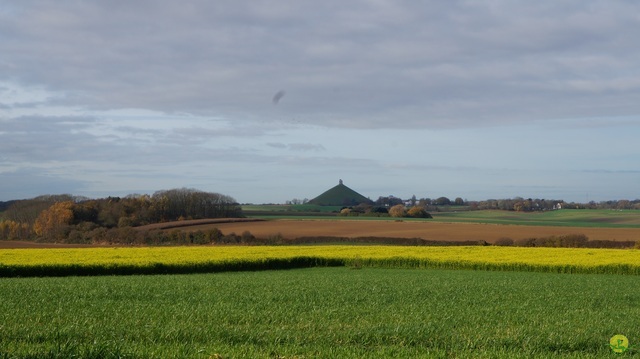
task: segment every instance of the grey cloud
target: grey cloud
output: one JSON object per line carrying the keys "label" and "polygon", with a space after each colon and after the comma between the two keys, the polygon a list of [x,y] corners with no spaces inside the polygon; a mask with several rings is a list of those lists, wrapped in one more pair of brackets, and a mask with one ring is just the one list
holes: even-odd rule
{"label": "grey cloud", "polygon": [[[283,163],[282,157],[260,153],[246,146],[233,146],[234,141],[216,141],[216,135],[223,139],[230,133],[220,133],[202,128],[192,128],[157,130],[147,130],[132,126],[116,126],[112,128],[99,123],[97,119],[86,117],[61,117],[29,116],[0,121],[0,164],[7,166],[16,166],[49,167],[53,163],[65,164],[72,167],[82,163],[91,163],[91,172],[98,173],[105,167],[109,173],[121,171],[142,170],[146,168],[159,168],[186,163],[198,164],[207,163]],[[322,145],[290,144],[292,150],[306,151],[322,149]],[[204,141],[211,138],[215,141]]]}
{"label": "grey cloud", "polygon": [[125,126],[117,126],[113,128],[113,130],[118,132],[134,134],[149,135],[159,136],[165,133],[165,131],[157,129],[147,127],[141,128],[143,127]]}
{"label": "grey cloud", "polygon": [[283,164],[296,166],[299,165],[307,165],[307,172],[312,172],[311,168],[316,168],[316,171],[325,173],[334,169],[351,170],[358,169],[359,173],[369,172],[374,173],[379,170],[380,164],[378,161],[364,158],[342,157],[343,156],[329,157],[313,157],[290,156],[286,157],[280,157],[278,161]]}
{"label": "grey cloud", "polygon": [[[271,121],[286,117],[322,126],[362,128],[398,128],[458,127],[568,117],[626,115],[640,112],[640,77],[636,70],[640,55],[636,40],[640,34],[639,3],[590,0],[562,2],[495,1],[491,2],[446,1],[350,2],[259,1],[248,3],[234,1],[132,2],[20,2],[13,11],[0,13],[1,52],[7,57],[0,64],[0,73],[10,74],[20,82],[40,85],[66,94],[51,101],[95,108],[142,108],[170,112],[177,111],[232,118],[244,122],[260,119]],[[286,87],[288,96],[277,107],[272,104],[273,93]]]}
{"label": "grey cloud", "polygon": [[97,122],[96,118],[85,116],[20,116],[22,117],[11,118],[0,120],[2,124],[2,129],[6,131],[21,132],[25,131],[32,132],[48,132],[54,130],[58,130],[62,128],[69,129],[88,128]]}
{"label": "grey cloud", "polygon": [[190,141],[206,141],[221,137],[256,137],[261,136],[267,133],[268,129],[257,126],[246,126],[241,125],[237,126],[226,126],[217,128],[193,127],[181,127],[173,129],[170,133],[170,135],[177,135],[181,140],[186,139]]}
{"label": "grey cloud", "polygon": [[288,144],[280,143],[272,143],[266,143],[270,147],[280,149],[288,149],[291,151],[297,151],[304,152],[313,151],[315,152],[324,151],[327,149],[323,145],[319,144],[303,143],[292,143]]}
{"label": "grey cloud", "polygon": [[640,175],[640,170],[614,170],[594,169],[584,169],[586,170],[576,171],[574,172],[585,173],[606,174],[628,175]]}
{"label": "grey cloud", "polygon": [[288,145],[289,149],[293,151],[324,151],[325,147],[320,144],[298,143],[293,143]]}
{"label": "grey cloud", "polygon": [[83,131],[94,125],[95,119],[84,117],[57,117],[30,116],[1,120],[2,130],[0,134],[0,151],[5,161],[13,163],[65,160],[80,160],[102,155],[106,153],[100,146],[100,138]]}
{"label": "grey cloud", "polygon": [[267,143],[268,146],[279,149],[286,149],[287,147],[287,145],[282,143],[275,143],[271,142],[273,143]]}
{"label": "grey cloud", "polygon": [[33,109],[38,107],[42,105],[42,102],[19,102],[17,103],[12,103],[12,104],[5,107],[7,109],[21,109],[19,108]]}

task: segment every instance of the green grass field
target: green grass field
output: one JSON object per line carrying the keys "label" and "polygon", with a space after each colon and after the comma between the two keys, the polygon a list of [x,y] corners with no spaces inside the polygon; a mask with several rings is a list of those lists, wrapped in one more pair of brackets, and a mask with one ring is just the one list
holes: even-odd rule
{"label": "green grass field", "polygon": [[[640,228],[640,210],[619,210],[563,209],[563,210],[539,212],[522,212],[495,210],[464,211],[429,212],[434,217],[425,221],[500,224],[515,225],[586,227],[621,228]],[[284,219],[288,218],[307,219],[374,220],[397,220],[397,218],[387,217],[345,217],[330,215],[331,211],[339,210],[339,208],[308,205],[286,206],[260,205],[262,206],[243,206],[247,216],[269,219]],[[403,218],[404,221],[424,221],[426,219]],[[314,216],[307,215],[312,211],[318,212]],[[326,213],[327,217],[320,217]]]}
{"label": "green grass field", "polygon": [[342,206],[323,206],[310,204],[290,205],[256,205],[253,204],[249,205],[242,205],[242,210],[248,212],[282,212],[316,212],[325,213],[336,212],[341,210]]}
{"label": "green grass field", "polygon": [[540,212],[520,212],[489,210],[475,211],[432,213],[435,221],[450,222],[465,222],[499,224],[526,225],[555,226],[588,227],[621,228],[640,228],[640,210],[587,210],[583,209],[579,210],[571,210],[563,209],[563,210]]}
{"label": "green grass field", "polygon": [[389,269],[312,268],[296,270],[185,275],[40,278],[0,278],[0,358],[393,358],[530,358],[534,357],[591,358],[633,357],[634,351],[617,357],[608,347],[609,338],[616,334],[626,334],[634,347],[640,340],[640,289],[637,276],[558,274],[542,273]]}

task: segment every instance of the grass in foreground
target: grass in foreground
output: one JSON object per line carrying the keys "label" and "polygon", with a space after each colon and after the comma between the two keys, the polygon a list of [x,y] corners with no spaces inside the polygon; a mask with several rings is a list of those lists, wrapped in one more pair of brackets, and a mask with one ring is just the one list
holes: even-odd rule
{"label": "grass in foreground", "polygon": [[609,337],[624,333],[636,345],[640,336],[640,287],[636,276],[594,275],[574,275],[543,273],[385,269],[314,268],[301,270],[158,276],[36,278],[6,278],[0,280],[0,358],[363,358],[477,358],[559,357],[568,358],[618,358],[607,346]]}
{"label": "grass in foreground", "polygon": [[324,266],[351,266],[407,268],[474,269],[506,271],[525,271],[604,274],[640,274],[640,250],[564,248],[537,248],[477,246],[465,247],[438,247],[321,245],[317,246],[239,246],[141,247],[62,249],[12,249],[0,250],[0,277],[131,274],[197,273],[248,270],[283,269]]}

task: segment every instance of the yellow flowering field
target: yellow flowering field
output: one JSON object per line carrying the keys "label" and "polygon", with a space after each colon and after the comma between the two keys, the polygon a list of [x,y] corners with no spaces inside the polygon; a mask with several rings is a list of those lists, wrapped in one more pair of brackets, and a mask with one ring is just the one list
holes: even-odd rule
{"label": "yellow flowering field", "polygon": [[210,246],[176,247],[129,247],[57,249],[10,249],[0,250],[0,276],[123,274],[137,274],[208,272],[235,270],[277,269],[319,266],[365,266],[411,268],[432,268],[539,271],[551,272],[640,274],[640,250],[562,248],[534,248],[489,246],[447,247],[375,246],[321,245],[317,246]]}

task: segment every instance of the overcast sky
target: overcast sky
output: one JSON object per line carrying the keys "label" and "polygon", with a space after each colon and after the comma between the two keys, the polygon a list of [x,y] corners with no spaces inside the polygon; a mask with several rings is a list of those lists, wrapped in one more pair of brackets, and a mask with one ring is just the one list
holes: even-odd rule
{"label": "overcast sky", "polygon": [[374,200],[383,195],[462,198],[474,200],[520,196],[581,202],[640,198],[640,2],[586,0],[496,1],[332,1],[190,1],[22,1],[0,2],[0,201],[61,193],[102,197],[185,187],[226,194],[243,203],[280,203],[295,198],[313,198],[343,179],[347,186]]}

